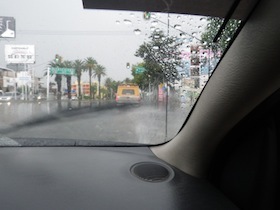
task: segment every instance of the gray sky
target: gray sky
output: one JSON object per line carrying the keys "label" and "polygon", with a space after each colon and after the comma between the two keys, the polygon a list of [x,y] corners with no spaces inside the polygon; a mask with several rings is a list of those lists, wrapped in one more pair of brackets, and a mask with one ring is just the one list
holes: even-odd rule
{"label": "gray sky", "polygon": [[[111,11],[84,10],[82,6],[82,0],[1,0],[0,16],[10,16],[16,19],[16,39],[0,39],[0,66],[6,66],[4,51],[5,45],[14,45],[18,44],[35,45],[36,57],[36,64],[31,65],[35,70],[35,75],[41,77],[49,61],[53,60],[56,53],[60,55],[66,60],[84,59],[88,57],[92,57],[96,59],[98,63],[104,66],[107,72],[107,76],[117,80],[122,80],[127,77],[131,77],[130,70],[126,69],[126,62],[133,64],[141,61],[141,59],[134,57],[135,52],[138,48],[150,34],[153,26],[152,20],[148,21],[143,19],[143,13],[137,12]],[[180,15],[173,15],[169,25],[175,26],[177,23],[182,25],[181,29],[190,33],[200,31],[202,27],[199,28],[197,24],[201,17],[195,16],[190,19],[190,16],[184,17]],[[167,16],[157,14],[156,18],[167,23]],[[134,32],[135,29],[141,29],[141,34],[137,36]],[[164,24],[159,23],[154,27],[167,28]],[[85,75],[81,80],[88,81]],[[125,19],[131,21],[130,25]],[[200,23],[200,26],[205,25],[205,23]],[[174,33],[179,33],[173,29]]]}

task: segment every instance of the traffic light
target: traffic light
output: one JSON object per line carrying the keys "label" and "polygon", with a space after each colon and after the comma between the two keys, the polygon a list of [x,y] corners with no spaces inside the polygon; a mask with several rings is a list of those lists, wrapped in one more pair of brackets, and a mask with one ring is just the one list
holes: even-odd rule
{"label": "traffic light", "polygon": [[145,20],[150,20],[151,16],[151,13],[149,12],[144,12],[143,17]]}
{"label": "traffic light", "polygon": [[58,62],[59,62],[59,57],[60,57],[57,53],[55,56],[55,61]]}
{"label": "traffic light", "polygon": [[126,68],[129,69],[130,69],[130,63],[128,61],[126,64]]}

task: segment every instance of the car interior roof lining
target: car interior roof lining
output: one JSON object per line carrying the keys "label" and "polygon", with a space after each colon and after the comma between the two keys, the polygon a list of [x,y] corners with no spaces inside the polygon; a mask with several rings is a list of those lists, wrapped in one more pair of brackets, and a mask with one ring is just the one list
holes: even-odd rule
{"label": "car interior roof lining", "polygon": [[147,0],[134,0],[132,4],[132,0],[83,0],[83,7],[86,9],[98,9],[121,10],[139,11],[158,12],[166,12],[182,14],[188,14],[209,16],[222,17],[226,17],[232,6],[236,2],[240,1],[240,2],[233,13],[232,18],[236,19],[245,20],[252,9],[256,4],[258,0],[202,0],[178,0],[174,1],[170,0],[157,0],[153,1]]}

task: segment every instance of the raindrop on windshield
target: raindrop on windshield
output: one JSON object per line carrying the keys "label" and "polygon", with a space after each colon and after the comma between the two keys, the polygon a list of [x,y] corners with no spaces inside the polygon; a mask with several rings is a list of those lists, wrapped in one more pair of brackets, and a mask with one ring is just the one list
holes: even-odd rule
{"label": "raindrop on windshield", "polygon": [[120,24],[120,21],[118,20],[117,19],[116,24]]}
{"label": "raindrop on windshield", "polygon": [[184,33],[180,33],[180,37],[183,38],[187,37],[186,36],[186,34]]}
{"label": "raindrop on windshield", "polygon": [[158,35],[154,35],[155,40],[156,39],[159,39],[161,37]]}
{"label": "raindrop on windshield", "polygon": [[126,19],[125,18],[124,23],[127,25],[131,25],[132,23],[130,20]]}
{"label": "raindrop on windshield", "polygon": [[140,35],[141,34],[141,30],[137,29],[135,29],[134,32],[136,35]]}
{"label": "raindrop on windshield", "polygon": [[153,49],[158,50],[159,48],[159,46],[153,46]]}
{"label": "raindrop on windshield", "polygon": [[155,27],[153,26],[151,27],[150,28],[151,31],[155,31]]}
{"label": "raindrop on windshield", "polygon": [[181,25],[174,25],[174,28],[177,29],[181,29]]}
{"label": "raindrop on windshield", "polygon": [[151,22],[152,26],[156,26],[158,23],[158,21],[153,21]]}

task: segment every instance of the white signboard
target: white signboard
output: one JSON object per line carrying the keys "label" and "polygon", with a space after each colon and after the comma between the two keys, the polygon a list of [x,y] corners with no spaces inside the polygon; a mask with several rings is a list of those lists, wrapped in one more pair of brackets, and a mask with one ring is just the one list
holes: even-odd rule
{"label": "white signboard", "polygon": [[17,74],[17,78],[18,86],[24,85],[31,84],[31,77],[29,73],[27,72],[18,72]]}
{"label": "white signboard", "polygon": [[15,38],[15,19],[12,17],[5,17],[1,16],[0,19],[0,38]]}
{"label": "white signboard", "polygon": [[27,64],[30,64],[35,63],[35,46],[33,45],[5,45],[5,59],[7,63]]}

